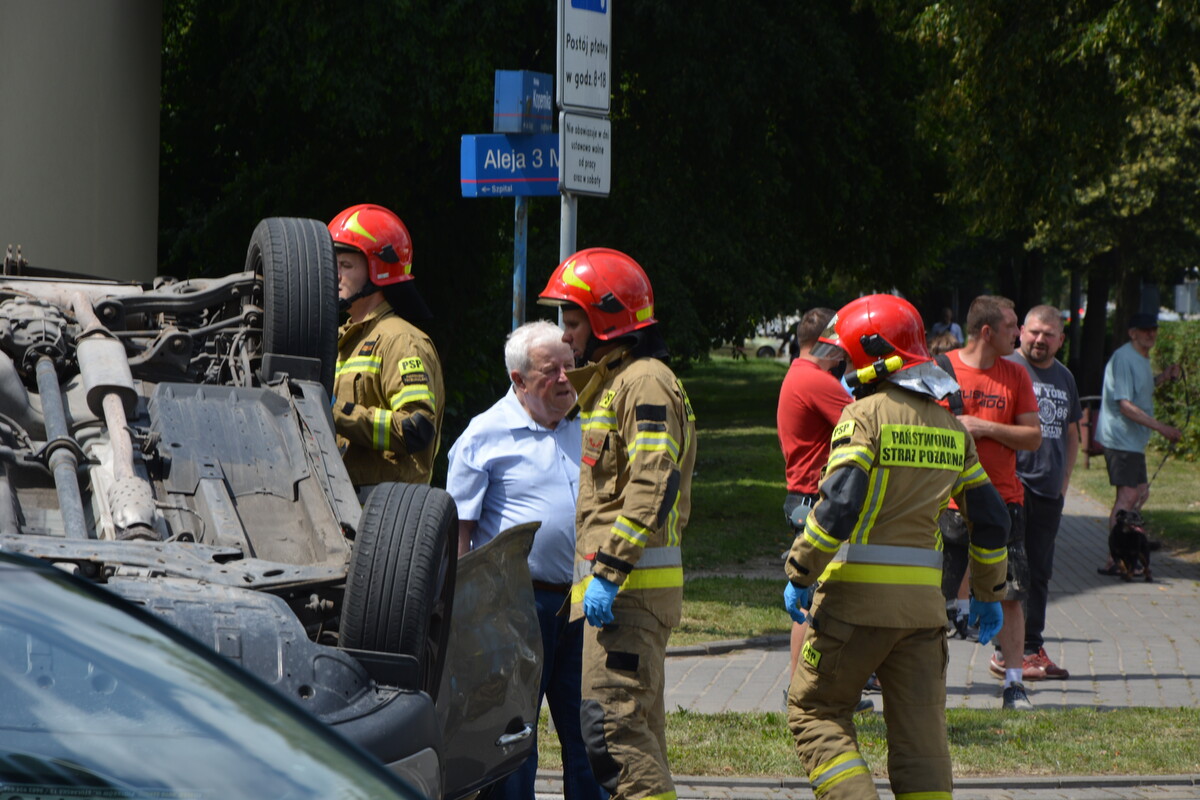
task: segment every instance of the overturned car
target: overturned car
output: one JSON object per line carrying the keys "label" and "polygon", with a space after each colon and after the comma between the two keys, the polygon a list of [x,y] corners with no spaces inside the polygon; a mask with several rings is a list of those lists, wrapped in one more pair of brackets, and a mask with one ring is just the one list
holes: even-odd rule
{"label": "overturned car", "polygon": [[[380,484],[361,506],[338,453],[328,408],[336,361],[337,287],[332,243],[324,223],[306,219],[264,219],[252,233],[244,271],[221,278],[123,283],[34,269],[10,249],[0,281],[0,549],[35,557],[92,580],[165,619],[253,673],[370,752],[430,797],[463,797],[515,769],[530,751],[540,668],[540,639],[525,559],[536,525],[515,529],[460,561],[455,558],[456,511],[446,492],[423,485]],[[0,737],[20,735],[0,722]]]}

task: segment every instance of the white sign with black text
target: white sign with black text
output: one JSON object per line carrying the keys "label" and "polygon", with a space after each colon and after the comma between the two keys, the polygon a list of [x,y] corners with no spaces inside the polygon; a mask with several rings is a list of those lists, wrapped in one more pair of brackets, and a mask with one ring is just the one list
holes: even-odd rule
{"label": "white sign with black text", "polygon": [[608,119],[560,111],[559,120],[560,153],[559,176],[559,191],[576,194],[608,197],[611,187],[611,123]]}
{"label": "white sign with black text", "polygon": [[611,0],[558,0],[557,72],[556,88],[558,107],[606,115],[610,110],[612,44],[611,40],[612,20]]}

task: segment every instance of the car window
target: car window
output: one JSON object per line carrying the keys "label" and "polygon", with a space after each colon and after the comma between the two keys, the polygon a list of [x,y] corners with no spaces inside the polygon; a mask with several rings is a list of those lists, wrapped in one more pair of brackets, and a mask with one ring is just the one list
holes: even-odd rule
{"label": "car window", "polygon": [[105,593],[47,567],[32,567],[0,554],[0,796],[207,798],[364,798],[417,797],[378,765],[262,684],[205,649]]}

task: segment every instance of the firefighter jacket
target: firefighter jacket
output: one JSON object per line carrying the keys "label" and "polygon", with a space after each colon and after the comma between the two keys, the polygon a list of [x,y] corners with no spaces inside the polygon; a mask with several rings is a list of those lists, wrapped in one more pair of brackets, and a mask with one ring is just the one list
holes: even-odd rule
{"label": "firefighter jacket", "polygon": [[444,405],[444,395],[440,361],[431,340],[421,331],[397,315],[385,301],[359,322],[348,322],[339,330],[338,357],[334,386],[333,414],[337,438],[352,483],[356,486],[371,485],[386,481],[429,483],[438,445]]}
{"label": "firefighter jacket", "polygon": [[581,417],[583,441],[576,520],[576,557],[571,599],[571,620],[582,618],[582,598],[594,574],[622,586],[613,606],[619,623],[622,607],[648,611],[664,626],[673,627],[680,621],[683,583],[681,537],[690,513],[690,487],[696,452],[694,413],[682,384],[665,364],[655,358],[630,356],[629,347],[619,347],[596,364],[571,373],[579,394],[577,406]]}
{"label": "firefighter jacket", "polygon": [[961,506],[970,531],[971,584],[976,599],[993,602],[1004,598],[1009,520],[1006,508],[978,460],[972,437],[951,413],[929,397],[884,381],[876,393],[846,407],[832,435],[830,460],[819,490],[819,498],[790,551],[785,568],[790,582],[803,589],[819,579],[813,605],[838,619],[860,625],[895,628],[942,627],[945,623],[945,602],[941,592],[942,544],[937,519],[953,496]]}

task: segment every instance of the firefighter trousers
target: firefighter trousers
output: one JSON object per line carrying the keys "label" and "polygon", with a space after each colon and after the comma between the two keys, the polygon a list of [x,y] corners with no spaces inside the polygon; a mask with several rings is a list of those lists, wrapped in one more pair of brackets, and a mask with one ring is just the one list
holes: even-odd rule
{"label": "firefighter trousers", "polygon": [[948,656],[944,628],[900,629],[852,625],[818,611],[812,620],[788,694],[788,723],[817,800],[878,800],[870,768],[858,751],[853,712],[868,677],[875,671],[881,684],[888,745],[888,768],[892,790],[897,800],[919,796],[927,800],[950,800],[952,787],[951,766],[945,724],[945,684]]}
{"label": "firefighter trousers", "polygon": [[581,726],[589,761],[595,778],[612,796],[612,800],[675,800],[676,795],[666,756],[664,695],[665,687],[665,653],[670,630],[646,610],[615,608],[615,622],[600,629],[585,623],[582,684]]}

